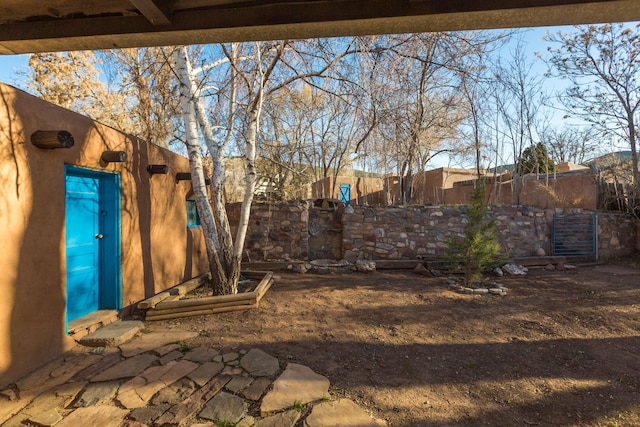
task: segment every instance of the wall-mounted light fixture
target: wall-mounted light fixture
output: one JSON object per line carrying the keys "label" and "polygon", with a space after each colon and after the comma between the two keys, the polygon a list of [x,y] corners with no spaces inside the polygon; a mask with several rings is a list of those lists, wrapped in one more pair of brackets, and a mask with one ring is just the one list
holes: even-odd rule
{"label": "wall-mounted light fixture", "polygon": [[46,149],[71,148],[74,144],[74,138],[68,131],[62,130],[38,130],[32,134],[30,138],[33,145],[39,148]]}
{"label": "wall-mounted light fixture", "polygon": [[[176,174],[176,180],[178,181],[191,180],[191,173],[189,172],[179,172],[177,173]],[[210,185],[211,183],[211,179],[209,178],[205,178],[205,185]]]}
{"label": "wall-mounted light fixture", "polygon": [[168,172],[168,165],[160,164],[152,164],[148,165],[147,170],[151,175],[156,174],[167,174]]}
{"label": "wall-mounted light fixture", "polygon": [[104,151],[101,156],[101,160],[104,162],[109,163],[115,163],[126,162],[127,160],[127,153],[124,151]]}

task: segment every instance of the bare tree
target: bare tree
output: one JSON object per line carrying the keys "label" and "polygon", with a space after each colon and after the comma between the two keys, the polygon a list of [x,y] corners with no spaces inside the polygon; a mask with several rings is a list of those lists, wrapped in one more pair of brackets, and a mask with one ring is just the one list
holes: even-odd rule
{"label": "bare tree", "polygon": [[[201,216],[209,260],[215,280],[214,293],[219,294],[236,293],[242,257],[257,177],[256,154],[264,101],[279,91],[298,81],[308,81],[315,77],[320,77],[337,63],[341,57],[348,53],[349,49],[327,62],[307,57],[306,53],[314,50],[295,49],[297,44],[287,41],[220,45],[218,58],[196,68],[192,64],[186,47],[177,48],[174,54],[177,75],[180,85],[180,98],[195,199]],[[224,201],[224,165],[232,139],[240,139],[245,161],[245,186],[236,235],[232,236]],[[211,89],[219,94],[218,100],[224,99],[228,109],[223,121],[216,125],[210,119],[204,99],[209,88],[207,80],[202,78],[203,73],[215,68],[224,69],[227,83]],[[201,139],[211,157],[213,165],[212,175],[211,200],[206,188],[202,157],[203,151]],[[213,111],[220,114],[220,108],[214,107]]]}
{"label": "bare tree", "polygon": [[571,84],[560,100],[568,112],[592,124],[606,134],[612,134],[627,142],[631,150],[633,183],[638,184],[640,177],[638,170],[637,138],[640,107],[640,36],[639,32],[640,24],[629,26],[625,24],[606,24],[601,26],[592,25],[575,27],[576,32],[571,34],[560,32],[547,34],[545,40],[561,45],[556,49],[549,48],[548,62],[551,74],[568,80]]}
{"label": "bare tree", "polygon": [[601,135],[594,133],[590,127],[564,127],[560,128],[549,126],[540,131],[542,141],[548,149],[549,155],[555,164],[570,162],[576,164],[581,164],[597,153],[601,143]]}
{"label": "bare tree", "polygon": [[127,113],[126,103],[123,96],[118,93],[109,92],[100,78],[100,61],[92,51],[78,51],[74,52],[48,53],[31,54],[29,61],[30,68],[27,74],[27,88],[45,100],[60,106],[88,116],[96,120],[120,129],[126,129],[129,123]]}
{"label": "bare tree", "polygon": [[[499,121],[496,125],[500,136],[512,147],[512,158],[515,164],[521,156],[524,150],[535,145],[539,142],[539,137],[536,132],[544,118],[542,108],[546,100],[543,78],[533,73],[531,62],[527,61],[524,54],[525,50],[524,44],[519,41],[505,64],[498,62],[498,66],[494,70],[497,88],[494,92],[497,108],[499,112]],[[513,191],[514,203],[518,203],[521,189],[521,177],[516,170],[513,181],[514,186]]]}
{"label": "bare tree", "polygon": [[372,51],[377,62],[375,83],[379,88],[370,90],[375,94],[377,121],[375,139],[381,147],[376,151],[389,160],[399,177],[399,203],[410,203],[412,199],[413,178],[416,173],[422,170],[433,156],[449,149],[446,145],[453,140],[461,119],[460,100],[458,89],[460,58],[467,54],[466,48],[457,35],[440,33],[425,33],[405,36],[383,36],[376,41],[378,48]]}
{"label": "bare tree", "polygon": [[121,49],[98,52],[98,56],[101,60],[111,91],[122,95],[128,108],[128,122],[122,130],[137,136],[147,141],[165,147],[175,142],[180,130],[180,112],[178,91],[171,63],[171,48],[163,47],[139,48]]}

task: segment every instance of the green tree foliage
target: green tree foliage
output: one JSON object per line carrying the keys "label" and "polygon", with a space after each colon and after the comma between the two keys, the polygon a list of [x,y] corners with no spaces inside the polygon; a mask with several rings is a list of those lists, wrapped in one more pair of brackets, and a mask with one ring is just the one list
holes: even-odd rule
{"label": "green tree foliage", "polygon": [[516,172],[521,175],[524,175],[530,173],[549,173],[555,171],[555,165],[553,161],[550,157],[544,144],[539,143],[525,149],[516,164]]}
{"label": "green tree foliage", "polygon": [[453,237],[449,242],[449,247],[447,251],[447,257],[454,269],[463,272],[465,285],[469,286],[481,280],[485,271],[489,268],[501,262],[505,258],[500,256],[501,246],[498,240],[495,220],[487,219],[486,187],[483,180],[479,180],[472,197],[472,204],[467,208],[468,220],[463,237]]}

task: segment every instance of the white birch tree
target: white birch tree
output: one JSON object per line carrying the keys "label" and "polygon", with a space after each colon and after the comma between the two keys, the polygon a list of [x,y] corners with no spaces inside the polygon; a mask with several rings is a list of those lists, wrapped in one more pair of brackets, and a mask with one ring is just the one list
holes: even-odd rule
{"label": "white birch tree", "polygon": [[[235,101],[235,72],[230,68],[232,74],[229,106],[230,112],[227,123],[226,134],[221,142],[216,141],[212,125],[206,114],[201,95],[201,89],[198,85],[195,71],[190,61],[187,48],[183,46],[175,50],[176,73],[179,81],[181,110],[184,124],[184,140],[187,150],[192,178],[192,185],[204,235],[208,258],[214,279],[214,294],[228,294],[237,293],[237,284],[240,271],[240,260],[234,262],[235,250],[223,198],[224,174],[224,153],[232,137],[234,129]],[[211,193],[206,188],[202,146],[199,135],[199,128],[213,162]],[[235,59],[235,45],[231,45],[231,57]]]}
{"label": "white birch tree", "polygon": [[[304,51],[296,51],[294,43],[287,41],[221,45],[222,58],[196,69],[190,61],[187,47],[176,48],[174,55],[180,90],[180,99],[187,150],[191,169],[193,191],[201,219],[210,264],[214,281],[214,294],[230,294],[237,293],[243,251],[248,228],[250,211],[253,200],[257,174],[256,161],[256,143],[260,125],[264,100],[286,86],[298,81],[321,76],[338,62],[349,50],[321,61],[318,57],[304,58]],[[225,173],[224,165],[230,143],[239,134],[236,123],[243,118],[242,141],[245,164],[245,186],[236,235],[233,237],[225,207],[224,192]],[[208,115],[203,97],[205,88],[198,74],[222,64],[226,64],[228,71],[228,82],[226,94],[227,111],[224,125],[213,126]],[[206,188],[203,161],[203,144],[213,162],[210,195]],[[286,51],[289,57],[282,57]]]}

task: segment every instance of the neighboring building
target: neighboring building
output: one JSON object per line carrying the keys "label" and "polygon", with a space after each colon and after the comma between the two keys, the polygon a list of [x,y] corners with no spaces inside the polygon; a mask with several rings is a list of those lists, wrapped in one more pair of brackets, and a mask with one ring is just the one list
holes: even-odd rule
{"label": "neighboring building", "polygon": [[556,172],[567,172],[579,170],[585,171],[590,169],[588,166],[580,165],[569,162],[564,162],[557,165],[556,166]]}
{"label": "neighboring building", "polygon": [[[578,168],[565,172],[558,172],[546,174],[527,174],[519,180],[514,180],[510,174],[487,177],[487,184],[488,202],[493,205],[516,205],[535,206],[543,208],[571,208],[598,209],[598,184],[596,174],[589,168]],[[456,182],[451,188],[446,188],[444,199],[447,204],[469,204],[475,187],[475,181]]]}
{"label": "neighboring building", "polygon": [[[358,205],[362,204],[379,205],[393,205],[398,203],[400,191],[399,187],[400,181],[396,175],[390,175],[383,178],[361,178],[350,176],[327,177],[312,184],[312,198],[333,198],[345,201],[347,196],[351,203]],[[448,203],[444,198],[445,194],[444,190],[452,187],[456,182],[473,180],[477,177],[474,171],[452,168],[440,168],[432,170],[420,172],[412,177],[412,200],[414,204],[443,204]]]}
{"label": "neighboring building", "polygon": [[311,184],[311,198],[315,199],[322,198],[338,199],[344,202],[359,205],[380,205],[385,204],[384,184],[382,179],[378,178],[373,178],[357,177],[353,176],[326,177]]}
{"label": "neighboring building", "polygon": [[[274,177],[267,176],[261,165],[269,161],[264,159],[257,159],[257,165],[258,173],[255,186],[254,193],[255,200],[263,201],[272,200],[282,200],[283,198],[296,199],[308,199],[311,195],[309,184],[304,184],[297,186],[288,185],[289,191],[278,189],[277,180],[282,177]],[[244,198],[246,182],[245,165],[246,161],[244,157],[232,157],[225,160],[225,199],[227,203],[233,203],[242,202]]]}
{"label": "neighboring building", "polygon": [[[493,173],[485,176],[488,187],[488,202],[494,205],[527,205],[545,208],[561,208],[580,207],[586,209],[596,209],[598,205],[598,181],[597,176],[590,167],[565,162],[557,166],[558,172],[542,175],[528,174],[516,182],[510,172],[502,174]],[[412,177],[412,186],[411,205],[450,205],[470,203],[477,179],[477,173],[473,170],[454,168],[440,168],[418,173]],[[330,177],[316,182],[312,186],[312,198],[332,198],[358,205],[364,204],[375,205],[394,205],[398,204],[400,181],[397,176],[388,176],[384,178],[369,178],[337,177],[334,185],[334,179]]]}
{"label": "neighboring building", "polygon": [[[76,342],[66,333],[70,325],[99,310],[110,309],[127,314],[135,303],[207,270],[207,260],[201,228],[187,222],[187,199],[191,197],[190,180],[177,180],[177,172],[190,172],[187,159],[32,96],[15,88],[0,83],[0,235],[2,244],[0,296],[0,389],[69,349]],[[74,145],[69,148],[46,149],[34,146],[37,135],[44,135],[50,145],[55,145],[57,136],[67,137],[66,131],[73,137]],[[158,165],[156,170],[169,172],[153,174],[148,171],[148,165]],[[113,160],[126,160],[122,162],[107,162],[103,156],[111,155]]]}
{"label": "neighboring building", "polygon": [[413,200],[418,204],[437,204],[435,205],[456,203],[457,202],[447,200],[446,193],[446,189],[452,188],[455,183],[471,181],[477,179],[476,171],[467,169],[442,167],[437,169],[421,172],[415,175],[413,179]]}

